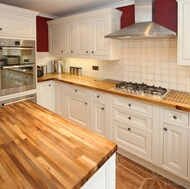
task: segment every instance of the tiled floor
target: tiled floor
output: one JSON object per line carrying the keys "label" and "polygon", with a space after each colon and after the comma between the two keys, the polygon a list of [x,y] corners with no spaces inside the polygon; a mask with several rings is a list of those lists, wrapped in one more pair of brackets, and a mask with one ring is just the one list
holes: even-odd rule
{"label": "tiled floor", "polygon": [[116,189],[184,189],[184,188],[163,177],[152,171],[151,171],[144,167],[134,162],[119,154],[117,154],[117,162],[116,181]]}

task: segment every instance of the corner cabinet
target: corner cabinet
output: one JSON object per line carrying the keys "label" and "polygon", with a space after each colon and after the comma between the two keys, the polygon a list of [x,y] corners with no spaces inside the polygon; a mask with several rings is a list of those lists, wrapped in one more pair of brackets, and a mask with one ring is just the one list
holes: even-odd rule
{"label": "corner cabinet", "polygon": [[189,20],[190,14],[190,0],[177,0],[178,4],[178,65],[190,65],[190,37],[189,33],[190,29],[190,24]]}
{"label": "corner cabinet", "polygon": [[121,11],[111,8],[105,8],[101,9],[78,14],[53,20],[48,22],[48,27],[50,28],[56,24],[61,26],[65,25],[64,31],[65,35],[62,35],[63,37],[54,36],[51,31],[49,34],[49,40],[50,38],[49,44],[52,54],[56,55],[57,54],[52,52],[54,52],[54,47],[52,43],[54,37],[57,39],[57,45],[60,46],[64,43],[65,45],[65,53],[61,55],[64,57],[89,58],[93,59],[106,60],[119,60],[119,40],[110,39],[104,38],[104,36],[115,31],[120,29],[120,23]]}
{"label": "corner cabinet", "polygon": [[53,98],[54,94],[53,85],[53,81],[47,81],[43,82],[37,83],[37,103],[45,108],[54,112],[54,102]]}
{"label": "corner cabinet", "polygon": [[63,25],[61,24],[62,25],[58,24],[54,24],[56,25],[52,25],[48,27],[48,31],[49,35],[48,34],[49,46],[49,53],[52,54],[60,56],[64,55],[65,51],[65,45],[63,41],[65,32],[64,27],[64,23]]}
{"label": "corner cabinet", "polygon": [[0,3],[0,33],[1,37],[3,37],[8,38],[6,37],[17,38],[22,37],[22,39],[31,39],[31,38],[35,39],[36,37],[36,17],[38,13],[34,11],[29,10],[3,4]]}

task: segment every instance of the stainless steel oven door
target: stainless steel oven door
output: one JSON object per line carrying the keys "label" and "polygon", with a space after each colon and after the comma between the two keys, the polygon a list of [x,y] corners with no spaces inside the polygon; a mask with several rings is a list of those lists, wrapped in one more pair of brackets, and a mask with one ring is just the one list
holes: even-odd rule
{"label": "stainless steel oven door", "polygon": [[4,66],[0,66],[0,96],[4,95],[11,94],[15,93],[29,90],[36,89],[36,68],[35,64],[26,64],[22,65],[16,65]]}

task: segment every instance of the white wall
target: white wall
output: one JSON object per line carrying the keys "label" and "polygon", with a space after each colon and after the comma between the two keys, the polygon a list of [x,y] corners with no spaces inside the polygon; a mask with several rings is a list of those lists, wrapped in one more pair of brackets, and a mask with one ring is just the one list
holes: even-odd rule
{"label": "white wall", "polygon": [[[190,67],[186,66],[177,66],[177,43],[176,39],[152,39],[148,40],[125,40],[121,41],[121,45],[120,49],[121,55],[121,61],[101,61],[86,59],[80,59],[70,58],[64,59],[66,72],[69,72],[69,66],[78,66],[82,67],[83,71],[83,75],[91,76],[95,77],[122,80],[142,83],[143,82],[152,85],[158,86],[185,91],[190,91]],[[49,57],[48,53],[37,53],[38,64],[41,65],[48,63],[52,60],[58,59],[54,57]],[[92,65],[99,65],[99,71],[92,71]]]}

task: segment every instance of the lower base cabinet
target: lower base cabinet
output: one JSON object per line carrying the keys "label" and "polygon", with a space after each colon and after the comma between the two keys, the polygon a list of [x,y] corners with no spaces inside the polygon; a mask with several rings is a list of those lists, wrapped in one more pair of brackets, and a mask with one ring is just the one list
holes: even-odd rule
{"label": "lower base cabinet", "polygon": [[37,103],[42,106],[54,112],[54,94],[53,85],[53,81],[44,81],[46,82],[41,82],[37,84]]}
{"label": "lower base cabinet", "polygon": [[[65,117],[78,124],[114,141],[118,144],[118,148],[125,151],[126,153],[141,159],[150,164],[157,167],[167,174],[170,174],[186,181],[190,181],[190,146],[189,142],[190,128],[190,114],[187,112],[166,108],[148,103],[123,97],[81,87],[60,82],[47,81],[38,83],[38,103],[43,106],[55,112],[61,116]],[[103,172],[103,177],[105,176]]]}
{"label": "lower base cabinet", "polygon": [[186,177],[188,176],[188,142],[187,144],[188,138],[188,130],[183,128],[179,128],[179,126],[175,126],[170,124],[164,124],[164,131],[163,154],[163,158],[162,167],[178,174],[180,174]]}
{"label": "lower base cabinet", "polygon": [[67,118],[84,127],[90,129],[90,90],[80,87],[77,86],[67,85],[67,91],[68,91],[66,99],[67,103],[66,105],[67,107]]}
{"label": "lower base cabinet", "polygon": [[161,131],[162,143],[163,148],[162,161],[162,168],[171,172],[186,179],[189,179],[190,174],[188,168],[189,161],[188,156],[189,158],[189,147],[190,149],[189,142],[189,134],[190,130],[189,125],[189,121],[188,121],[190,117],[186,112],[180,111],[175,110],[167,108],[163,108],[163,111],[160,113],[164,116],[162,116],[162,123],[163,123]]}
{"label": "lower base cabinet", "polygon": [[67,111],[66,102],[67,92],[66,85],[64,83],[55,81],[54,84],[54,99],[55,109],[55,113],[56,113],[61,116],[64,117],[68,116],[67,115]]}
{"label": "lower base cabinet", "polygon": [[109,159],[86,183],[80,188],[82,189],[115,189],[116,187],[116,153],[109,158]]}

